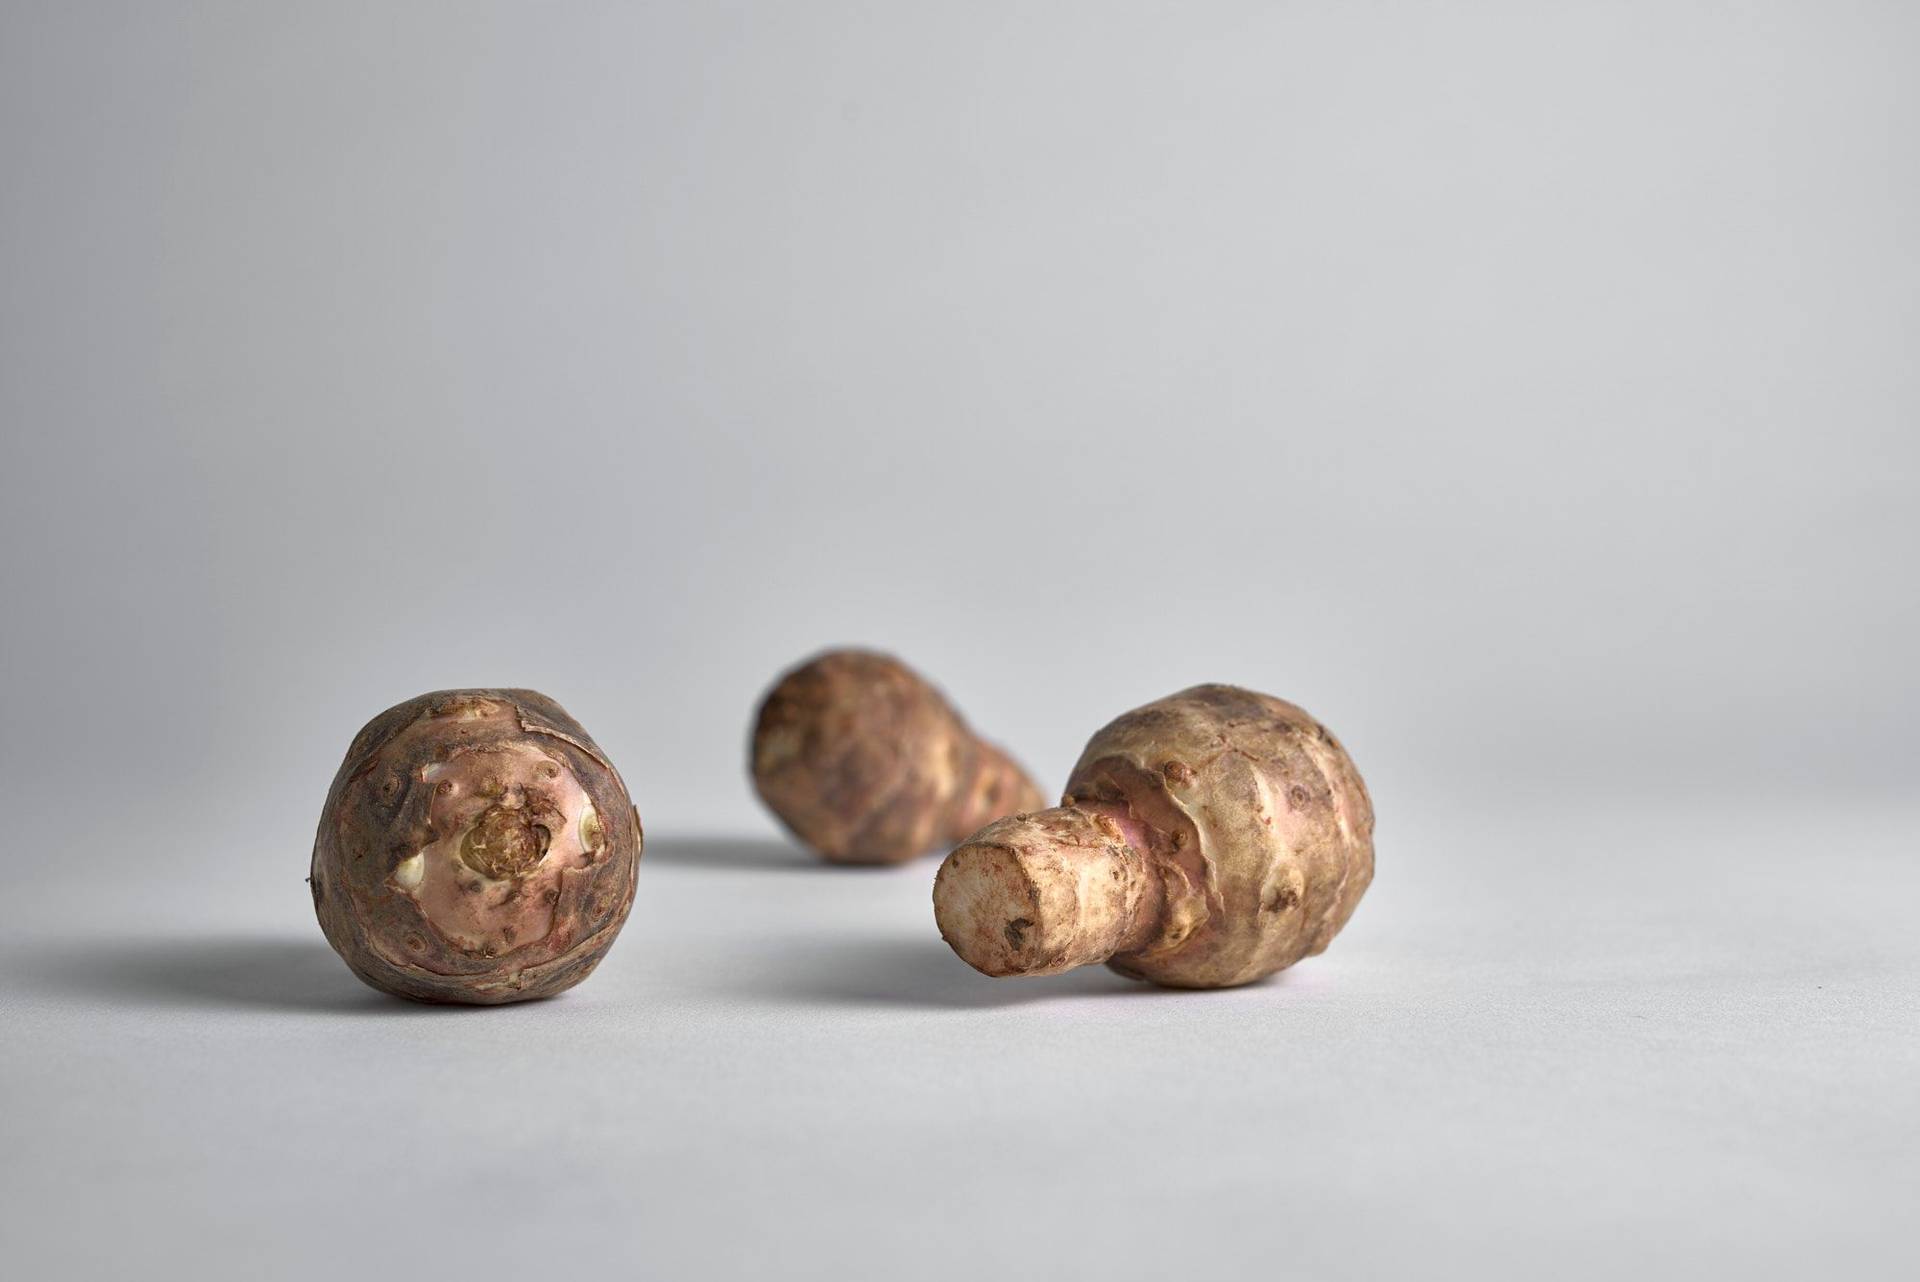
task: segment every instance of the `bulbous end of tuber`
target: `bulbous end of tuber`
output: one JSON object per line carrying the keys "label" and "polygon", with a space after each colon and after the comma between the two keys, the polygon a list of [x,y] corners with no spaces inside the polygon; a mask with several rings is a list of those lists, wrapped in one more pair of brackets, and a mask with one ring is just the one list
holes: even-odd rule
{"label": "bulbous end of tuber", "polygon": [[1291,703],[1236,687],[1207,684],[1126,713],[1093,736],[1072,775],[1062,807],[1000,819],[950,853],[936,877],[934,907],[941,934],[966,962],[992,976],[1044,975],[1102,961],[1124,974],[1172,987],[1224,988],[1256,980],[1323,951],[1353,912],[1373,876],[1373,810],[1364,783],[1344,749],[1325,727]]}
{"label": "bulbous end of tuber", "polygon": [[333,783],[320,821],[309,880],[316,912],[328,941],[363,981],[384,992],[425,1002],[496,1004],[551,996],[585,979],[609,949],[631,907],[643,838],[639,818],[617,771],[582,728],[555,701],[528,689],[468,689],[426,694],[383,712],[358,733]]}
{"label": "bulbous end of tuber", "polygon": [[937,689],[896,658],[866,651],[838,650],[824,653],[782,676],[758,709],[749,763],[758,795],[798,839],[826,859],[837,863],[884,864],[901,862],[956,841],[1001,815],[1039,806],[1043,797],[1028,775],[1001,750],[977,737]]}

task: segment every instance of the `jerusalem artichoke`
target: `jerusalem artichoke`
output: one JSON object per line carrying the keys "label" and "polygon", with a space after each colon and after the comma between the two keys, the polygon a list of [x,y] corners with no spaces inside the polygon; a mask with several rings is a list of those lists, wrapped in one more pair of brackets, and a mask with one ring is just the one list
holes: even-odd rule
{"label": "jerusalem artichoke", "polygon": [[979,739],[933,686],[892,656],[840,649],[823,654],[784,675],[759,707],[751,749],[751,770],[758,794],[796,836],[828,861],[840,863],[898,863],[957,840],[998,816],[1039,806],[1042,795],[1024,771],[998,748]]}
{"label": "jerusalem artichoke", "polygon": [[315,908],[327,939],[359,978],[381,991],[426,1002],[496,1004],[549,996],[584,980],[606,953],[630,910],[643,839],[639,818],[619,774],[579,724],[549,698],[528,689],[467,689],[426,694],[381,713],[357,734],[331,788],[320,822],[309,879]]}
{"label": "jerusalem artichoke", "polygon": [[1046,975],[1101,961],[1123,974],[1173,987],[1210,988],[1249,983],[1323,951],[1352,914],[1373,873],[1373,812],[1366,788],[1348,755],[1325,727],[1291,703],[1236,687],[1204,684],[1127,713],[1094,735],[1073,772],[1061,807],[1001,819],[975,834],[946,857],[935,881],[934,908],[941,935],[966,962],[990,976]]}

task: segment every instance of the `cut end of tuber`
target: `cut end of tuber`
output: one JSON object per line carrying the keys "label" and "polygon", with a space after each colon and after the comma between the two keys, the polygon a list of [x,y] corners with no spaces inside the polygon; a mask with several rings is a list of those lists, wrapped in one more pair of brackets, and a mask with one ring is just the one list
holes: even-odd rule
{"label": "cut end of tuber", "polygon": [[1102,961],[1130,947],[1157,915],[1158,883],[1121,825],[1108,816],[1075,806],[1009,817],[991,825],[951,853],[941,867],[934,889],[935,917],[943,938],[969,965],[990,976],[1047,975]]}

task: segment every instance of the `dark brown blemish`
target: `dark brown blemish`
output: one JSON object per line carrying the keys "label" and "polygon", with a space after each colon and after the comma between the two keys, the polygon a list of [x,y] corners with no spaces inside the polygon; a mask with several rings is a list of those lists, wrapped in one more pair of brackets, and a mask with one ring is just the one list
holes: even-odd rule
{"label": "dark brown blemish", "polygon": [[496,805],[487,810],[461,841],[460,859],[474,871],[495,880],[523,877],[545,857],[551,843],[551,832],[547,827],[530,821],[525,808]]}
{"label": "dark brown blemish", "polygon": [[1024,932],[1034,925],[1033,920],[1022,917],[1011,920],[1007,923],[1003,932],[1011,948],[1018,950],[1022,949]]}
{"label": "dark brown blemish", "polygon": [[1262,911],[1277,912],[1290,909],[1299,902],[1299,892],[1293,887],[1289,885],[1279,889],[1270,899],[1262,903]]}

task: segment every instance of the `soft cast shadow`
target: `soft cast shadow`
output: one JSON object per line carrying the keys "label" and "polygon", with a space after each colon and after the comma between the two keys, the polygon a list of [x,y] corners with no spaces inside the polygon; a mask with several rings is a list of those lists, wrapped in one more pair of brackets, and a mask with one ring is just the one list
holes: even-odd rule
{"label": "soft cast shadow", "polygon": [[1128,979],[1103,967],[1086,967],[1057,976],[993,979],[973,970],[936,937],[925,940],[839,940],[826,947],[815,941],[794,941],[790,951],[781,953],[779,966],[754,985],[752,995],[811,1005],[910,1008],[928,1010],[991,1009],[1078,998],[1137,1000],[1165,990]]}
{"label": "soft cast shadow", "polygon": [[721,836],[649,837],[642,853],[642,871],[649,865],[761,872],[811,872],[830,871],[842,876],[880,868],[909,867],[913,865],[838,865],[828,863],[797,844],[773,838]]}
{"label": "soft cast shadow", "polygon": [[322,942],[273,937],[219,937],[88,944],[50,955],[43,952],[27,979],[33,986],[58,998],[129,1007],[189,1009],[244,1008],[356,1014],[407,1014],[449,1009],[395,999],[366,987]]}

